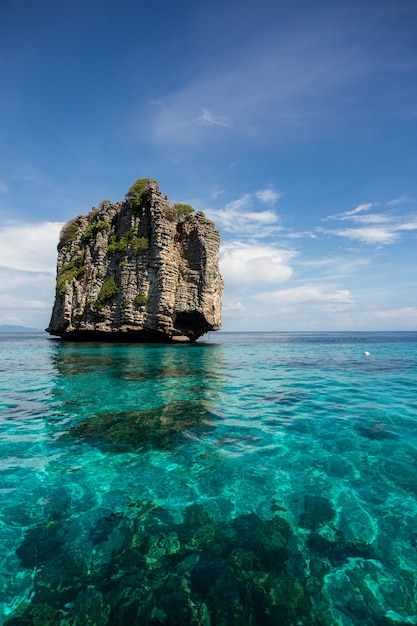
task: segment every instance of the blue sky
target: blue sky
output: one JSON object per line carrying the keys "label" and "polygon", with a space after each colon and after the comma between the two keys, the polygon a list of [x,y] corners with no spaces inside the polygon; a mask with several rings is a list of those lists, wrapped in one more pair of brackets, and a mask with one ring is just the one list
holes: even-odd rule
{"label": "blue sky", "polygon": [[225,281],[223,330],[417,330],[417,2],[413,0],[285,0],[229,0],[162,2],[89,0],[61,3],[54,0],[3,0],[0,9],[1,86],[0,115],[0,323],[47,326],[54,298],[56,247],[61,224],[106,199],[120,201],[136,178],[149,177],[157,180],[169,200],[189,203],[215,221],[222,237],[221,266]]}

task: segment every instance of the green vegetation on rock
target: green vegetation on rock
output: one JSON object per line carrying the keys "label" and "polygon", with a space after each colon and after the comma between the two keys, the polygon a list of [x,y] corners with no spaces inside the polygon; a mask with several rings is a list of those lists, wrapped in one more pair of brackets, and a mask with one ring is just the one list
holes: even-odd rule
{"label": "green vegetation on rock", "polygon": [[95,237],[98,232],[109,232],[110,226],[106,221],[98,220],[88,224],[82,236],[82,241],[86,242],[87,241]]}
{"label": "green vegetation on rock", "polygon": [[138,255],[142,251],[146,250],[149,246],[149,240],[145,237],[137,235],[137,231],[135,227],[132,227],[126,234],[119,239],[115,236],[110,236],[109,240],[108,253],[112,255],[119,253],[129,253],[134,256]]}
{"label": "green vegetation on rock", "polygon": [[79,228],[75,221],[69,221],[63,228],[61,232],[60,239],[60,245],[70,244],[76,237],[78,233]]}
{"label": "green vegetation on rock", "polygon": [[190,205],[183,203],[174,203],[173,207],[175,212],[176,217],[178,221],[182,222],[184,221],[191,216],[194,211],[194,208]]}
{"label": "green vegetation on rock", "polygon": [[102,200],[99,204],[99,208],[100,210],[104,210],[108,208],[108,207],[112,205],[112,203],[110,200],[104,199],[106,200]]}
{"label": "green vegetation on rock", "polygon": [[195,209],[190,205],[183,203],[175,203],[162,208],[166,218],[173,222],[184,222],[191,216]]}
{"label": "green vegetation on rock", "polygon": [[150,198],[151,192],[150,183],[155,183],[159,192],[159,186],[157,182],[149,178],[143,178],[137,180],[130,188],[125,196],[125,200],[133,211],[140,209],[144,202]]}
{"label": "green vegetation on rock", "polygon": [[113,298],[118,294],[120,290],[116,283],[114,276],[112,275],[104,282],[100,290],[99,295],[99,306],[105,306],[110,303]]}
{"label": "green vegetation on rock", "polygon": [[143,306],[148,302],[149,298],[150,297],[143,292],[144,291],[139,291],[137,295],[135,297],[133,301],[134,304],[139,307],[139,306]]}
{"label": "green vegetation on rock", "polygon": [[73,279],[78,279],[84,275],[87,269],[85,265],[83,265],[83,257],[79,256],[73,261],[71,261],[64,265],[59,273],[58,273],[56,285],[56,293],[62,297],[65,295],[68,283],[72,282]]}

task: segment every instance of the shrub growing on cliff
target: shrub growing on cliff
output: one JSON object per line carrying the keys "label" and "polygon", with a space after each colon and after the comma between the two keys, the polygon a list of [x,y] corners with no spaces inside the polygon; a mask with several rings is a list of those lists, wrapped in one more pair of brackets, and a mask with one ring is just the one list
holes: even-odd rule
{"label": "shrub growing on cliff", "polygon": [[71,243],[76,237],[78,232],[78,226],[75,221],[72,220],[65,225],[62,230],[60,236],[60,243],[63,245]]}
{"label": "shrub growing on cliff", "polygon": [[183,203],[174,203],[173,207],[175,212],[176,217],[178,221],[182,222],[184,221],[191,216],[194,211],[194,208],[190,205]]}
{"label": "shrub growing on cliff", "polygon": [[162,208],[166,218],[173,222],[184,222],[191,216],[195,209],[190,205],[183,203],[173,203],[175,204],[165,206]]}
{"label": "shrub growing on cliff", "polygon": [[134,304],[139,307],[144,305],[148,302],[149,298],[143,291],[139,291],[137,295],[135,297],[133,301]]}
{"label": "shrub growing on cliff", "polygon": [[104,200],[102,200],[99,204],[99,208],[100,210],[104,210],[111,206],[112,206],[112,202],[106,199]]}
{"label": "shrub growing on cliff", "polygon": [[56,288],[57,294],[63,297],[65,295],[68,283],[72,282],[73,279],[77,279],[82,277],[86,271],[86,267],[83,263],[83,257],[79,256],[73,261],[71,261],[63,266],[57,277]]}
{"label": "shrub growing on cliff", "polygon": [[127,253],[128,251],[135,256],[149,247],[149,240],[145,237],[137,235],[136,227],[132,227],[126,234],[119,239],[115,235],[110,236],[109,240],[108,253],[112,255],[118,253]]}
{"label": "shrub growing on cliff", "polygon": [[125,196],[125,200],[129,205],[132,210],[138,210],[147,199],[149,199],[151,192],[150,187],[150,183],[155,183],[159,192],[159,187],[158,183],[154,180],[149,178],[143,178],[137,180],[130,188]]}
{"label": "shrub growing on cliff", "polygon": [[100,290],[99,295],[99,300],[101,305],[104,306],[109,303],[110,303],[113,298],[118,294],[120,290],[116,283],[114,276],[110,276],[103,284]]}
{"label": "shrub growing on cliff", "polygon": [[87,225],[87,226],[82,236],[82,241],[85,242],[95,237],[98,232],[109,232],[111,226],[107,222],[99,220],[100,221],[95,221]]}

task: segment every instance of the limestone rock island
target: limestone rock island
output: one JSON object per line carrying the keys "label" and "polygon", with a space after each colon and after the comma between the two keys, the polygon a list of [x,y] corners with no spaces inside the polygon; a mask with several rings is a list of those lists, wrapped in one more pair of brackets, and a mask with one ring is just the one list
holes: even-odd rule
{"label": "limestone rock island", "polygon": [[69,340],[193,342],[206,332],[221,329],[223,282],[219,269],[220,234],[201,211],[195,213],[191,206],[178,203],[170,205],[167,198],[160,193],[159,184],[148,178],[137,180],[127,193],[124,201],[117,202],[103,201],[99,208],[93,207],[89,214],[79,216],[67,223],[61,231],[58,249],[56,295],[50,323],[46,332]]}

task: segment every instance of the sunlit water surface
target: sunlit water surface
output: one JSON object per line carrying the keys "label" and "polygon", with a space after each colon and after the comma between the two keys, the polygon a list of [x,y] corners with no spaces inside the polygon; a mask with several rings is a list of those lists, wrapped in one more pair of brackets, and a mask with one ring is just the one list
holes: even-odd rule
{"label": "sunlit water surface", "polygon": [[224,625],[368,625],[417,624],[417,333],[316,333],[312,334],[222,333],[208,335],[197,345],[83,344],[46,339],[44,335],[0,335],[1,436],[0,595],[0,623],[9,625]]}

